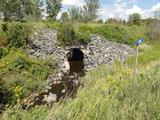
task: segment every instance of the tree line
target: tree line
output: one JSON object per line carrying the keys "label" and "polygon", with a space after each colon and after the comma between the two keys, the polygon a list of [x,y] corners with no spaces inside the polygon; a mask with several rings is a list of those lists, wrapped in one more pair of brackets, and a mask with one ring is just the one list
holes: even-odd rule
{"label": "tree line", "polygon": [[[59,12],[60,12],[63,6],[62,5],[62,0],[0,0],[0,14],[3,18],[3,21],[9,21],[14,20],[18,21],[37,20],[41,20],[43,16],[44,13],[46,13],[48,17],[46,18],[49,20],[53,20],[55,21]],[[84,0],[85,2],[83,6],[79,7],[71,6],[68,10],[67,12],[63,12],[61,16],[61,21],[83,22],[85,22],[95,21],[99,18],[98,14],[98,11],[100,7],[100,0]],[[141,15],[138,13],[132,13],[128,18],[128,22],[132,24],[137,24],[137,25],[141,24],[142,20]],[[118,20],[115,18],[111,18],[106,21],[107,22],[119,22],[124,23],[127,21],[123,20]],[[156,10],[158,11],[155,11],[155,18],[160,18],[160,10]],[[104,20],[100,19],[98,21],[98,23],[103,23],[103,21]]]}
{"label": "tree line", "polygon": [[[3,18],[4,21],[8,21],[13,20],[13,19],[18,21],[25,20],[33,19],[40,20],[45,12],[47,13],[48,18],[53,19],[51,20],[56,20],[56,18],[58,14],[61,10],[62,6],[62,0],[0,0],[0,13]],[[98,16],[98,10],[100,7],[100,1],[98,0],[85,0],[85,4],[81,7],[72,7],[68,9],[68,13],[66,12],[62,13],[62,20],[67,20],[69,19],[75,21],[94,21]],[[69,16],[68,14],[69,12]]]}

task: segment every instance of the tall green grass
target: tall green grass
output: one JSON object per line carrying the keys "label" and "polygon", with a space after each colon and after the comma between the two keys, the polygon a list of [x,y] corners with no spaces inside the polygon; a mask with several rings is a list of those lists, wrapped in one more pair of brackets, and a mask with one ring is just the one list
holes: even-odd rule
{"label": "tall green grass", "polygon": [[[43,107],[34,108],[32,111],[28,112],[18,107],[11,108],[4,112],[2,119],[5,120],[14,120],[18,119],[30,120],[34,120],[36,115],[38,120],[84,120],[126,120],[130,119],[137,120],[156,120],[160,119],[159,108],[160,110],[160,105],[159,101],[160,97],[160,64],[158,63],[154,66],[150,67],[150,70],[145,72],[138,75],[134,83],[131,78],[132,70],[127,67],[123,67],[119,64],[112,66],[100,66],[99,68],[92,71],[88,73],[86,77],[83,80],[84,87],[81,87],[78,92],[77,96],[74,100],[70,99],[65,102],[54,104],[51,109],[48,108],[42,109]],[[30,113],[29,117],[25,116]],[[18,109],[16,113],[15,109]]]}
{"label": "tall green grass", "polygon": [[[138,63],[138,67],[141,68],[149,64],[154,61],[159,61],[160,59],[160,42],[149,42],[149,43],[140,45],[139,50]],[[135,61],[134,56],[132,57],[130,57],[127,62],[129,64],[127,65],[133,66]]]}
{"label": "tall green grass", "polygon": [[[143,25],[138,26],[134,25],[130,25],[112,24],[105,24],[87,23],[88,24],[82,23],[74,23],[76,24],[71,23],[70,22],[69,27],[73,26],[74,31],[76,35],[74,39],[71,41],[76,42],[90,42],[90,35],[92,34],[96,34],[100,35],[104,37],[108,40],[116,42],[128,44],[133,45],[136,39],[143,38],[147,41],[149,41],[149,35],[148,37],[149,29],[147,26]],[[52,29],[57,29],[60,33],[63,27],[63,24],[67,24],[66,23],[50,22],[45,22],[46,27]],[[60,34],[64,34],[66,32],[64,32]]]}
{"label": "tall green grass", "polygon": [[96,34],[100,35],[104,37],[108,40],[121,43],[129,44],[133,45],[136,39],[143,38],[147,41],[149,41],[149,39],[148,35],[149,29],[145,26],[136,26],[132,25],[128,26],[129,25],[112,24],[95,24],[92,23],[88,24],[81,24],[75,25],[75,28],[81,31],[84,31],[89,34]]}

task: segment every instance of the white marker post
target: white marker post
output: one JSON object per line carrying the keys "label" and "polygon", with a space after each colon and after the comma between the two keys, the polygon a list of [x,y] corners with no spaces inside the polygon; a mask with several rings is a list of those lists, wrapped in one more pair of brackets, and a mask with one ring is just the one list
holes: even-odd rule
{"label": "white marker post", "polygon": [[136,48],[135,59],[135,64],[134,69],[133,80],[135,80],[137,72],[138,58],[138,49],[140,44],[144,42],[144,39],[139,39],[134,43],[136,44]]}

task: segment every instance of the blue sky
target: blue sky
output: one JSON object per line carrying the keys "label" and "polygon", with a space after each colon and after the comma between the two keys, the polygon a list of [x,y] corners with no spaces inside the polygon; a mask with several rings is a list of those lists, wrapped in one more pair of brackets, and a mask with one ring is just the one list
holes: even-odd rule
{"label": "blue sky", "polygon": [[[153,17],[154,15],[154,11],[160,9],[160,0],[100,0],[101,6],[98,13],[99,14],[99,18],[103,18],[101,19],[105,20],[109,18],[112,18],[127,19],[130,14],[135,13],[135,12],[140,13],[143,18]],[[84,2],[84,0],[62,0],[63,6],[61,13],[60,12],[59,17],[60,15],[63,11],[67,11],[67,9],[71,6],[79,6],[79,7],[83,6]]]}

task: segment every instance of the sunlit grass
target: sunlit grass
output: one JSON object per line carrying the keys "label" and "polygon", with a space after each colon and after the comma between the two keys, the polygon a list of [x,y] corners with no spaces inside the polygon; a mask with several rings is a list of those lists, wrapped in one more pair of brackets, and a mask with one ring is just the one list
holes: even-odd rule
{"label": "sunlit grass", "polygon": [[[134,84],[131,78],[131,73],[131,69],[127,67],[122,67],[121,65],[117,64],[112,67],[106,66],[102,66],[88,73],[86,77],[83,80],[84,86],[79,89],[76,99],[70,99],[63,103],[57,103],[53,105],[51,109],[47,109],[43,107],[35,108],[32,111],[28,112],[18,107],[16,112],[14,112],[14,108],[9,109],[5,112],[3,116],[4,120],[15,120],[19,118],[23,120],[33,120],[36,118],[39,120],[84,120],[126,120],[130,119],[143,120],[148,119],[146,120],[151,120],[153,119],[158,120],[160,117],[159,110],[160,106],[159,102],[160,96],[160,64],[157,63],[148,70],[138,75]],[[26,114],[28,116],[26,119]]]}
{"label": "sunlit grass", "polygon": [[[145,46],[141,45],[143,46],[140,45],[139,50],[138,63],[138,67],[140,68],[146,66],[152,62],[155,61],[159,61],[160,59],[160,42],[154,42],[156,43],[152,43],[148,44],[150,43],[143,45]],[[133,66],[135,61],[135,57],[134,59],[135,56],[132,57],[131,56],[127,62],[130,66]]]}

